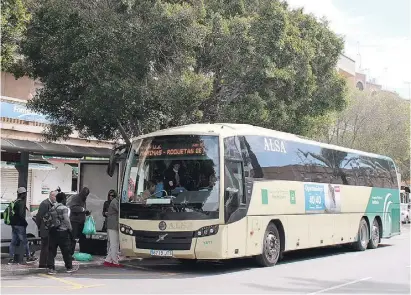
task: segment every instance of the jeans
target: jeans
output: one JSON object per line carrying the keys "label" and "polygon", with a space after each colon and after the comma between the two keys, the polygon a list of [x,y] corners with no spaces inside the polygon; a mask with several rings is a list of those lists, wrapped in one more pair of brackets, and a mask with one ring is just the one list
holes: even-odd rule
{"label": "jeans", "polygon": [[10,245],[10,249],[9,253],[11,258],[14,258],[16,247],[19,241],[24,245],[25,249],[25,253],[28,258],[30,255],[30,251],[27,239],[26,231],[26,227],[24,226],[11,226],[12,228],[12,239]]}
{"label": "jeans", "polygon": [[51,230],[49,236],[49,245],[48,252],[47,267],[50,269],[55,269],[55,258],[57,254],[57,248],[59,247],[63,256],[63,259],[65,263],[65,267],[68,269],[72,268],[71,240],[71,236],[68,230],[64,231]]}

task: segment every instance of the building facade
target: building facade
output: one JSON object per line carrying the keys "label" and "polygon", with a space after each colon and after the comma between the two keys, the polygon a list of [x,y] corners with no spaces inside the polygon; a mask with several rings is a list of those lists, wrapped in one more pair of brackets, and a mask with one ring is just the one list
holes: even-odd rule
{"label": "building facade", "polygon": [[47,197],[50,191],[60,187],[62,191],[69,192],[76,190],[76,170],[78,163],[81,159],[88,159],[92,157],[105,158],[109,157],[113,143],[80,138],[77,132],[73,133],[67,141],[45,142],[42,133],[49,123],[45,115],[34,113],[26,107],[27,101],[31,99],[42,84],[27,77],[16,79],[9,73],[1,72],[1,119],[0,123],[1,141],[1,194],[3,199],[10,200],[15,199],[18,186],[27,186],[28,194],[27,205],[34,209]]}

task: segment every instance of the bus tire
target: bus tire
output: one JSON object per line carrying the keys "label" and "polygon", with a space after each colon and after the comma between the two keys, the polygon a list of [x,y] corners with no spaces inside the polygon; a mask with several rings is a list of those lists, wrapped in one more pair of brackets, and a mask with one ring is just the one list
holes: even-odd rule
{"label": "bus tire", "polygon": [[280,235],[278,230],[275,224],[271,223],[267,226],[264,236],[263,241],[262,254],[257,256],[256,257],[256,261],[258,265],[265,267],[273,266],[277,263],[281,255],[281,244]]}
{"label": "bus tire", "polygon": [[357,241],[353,244],[355,250],[359,251],[363,251],[366,250],[369,242],[369,230],[367,222],[365,219],[366,218],[362,218],[360,222],[360,223],[358,231],[358,237]]}
{"label": "bus tire", "polygon": [[378,247],[380,240],[380,226],[378,221],[377,218],[374,218],[373,223],[371,229],[371,236],[368,244],[368,248],[371,249],[375,249]]}

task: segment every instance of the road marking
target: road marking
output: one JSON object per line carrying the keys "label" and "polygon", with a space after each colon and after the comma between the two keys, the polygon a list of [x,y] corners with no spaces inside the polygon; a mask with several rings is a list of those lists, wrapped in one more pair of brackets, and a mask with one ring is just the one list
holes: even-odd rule
{"label": "road marking", "polygon": [[71,288],[69,289],[76,290],[86,288],[90,288],[99,286],[103,286],[103,284],[93,285],[84,285],[80,284],[64,279],[58,277],[45,274],[39,274],[39,276],[41,276],[57,281],[61,282],[67,285],[71,286]]}
{"label": "road marking", "polygon": [[132,268],[140,269],[146,271],[151,272],[155,272],[158,274],[169,276],[178,275],[178,273],[172,272],[156,272],[157,271],[146,267],[140,266],[138,266],[126,264],[123,263],[122,265]]}
{"label": "road marking", "polygon": [[61,288],[61,286],[55,285],[24,285],[14,285],[6,286],[2,285],[1,288]]}
{"label": "road marking", "polygon": [[350,285],[363,281],[371,279],[373,277],[367,277],[365,278],[361,278],[363,279],[356,280],[342,284],[331,287],[324,289],[311,293],[310,293],[306,295],[310,295],[322,293],[328,291],[334,290],[337,289]]}

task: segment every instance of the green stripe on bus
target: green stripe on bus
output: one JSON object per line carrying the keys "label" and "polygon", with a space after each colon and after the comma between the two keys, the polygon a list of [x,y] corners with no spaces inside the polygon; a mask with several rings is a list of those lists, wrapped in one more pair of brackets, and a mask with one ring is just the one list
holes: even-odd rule
{"label": "green stripe on bus", "polygon": [[262,189],[261,192],[262,200],[262,204],[264,205],[268,204],[268,193],[267,189]]}

